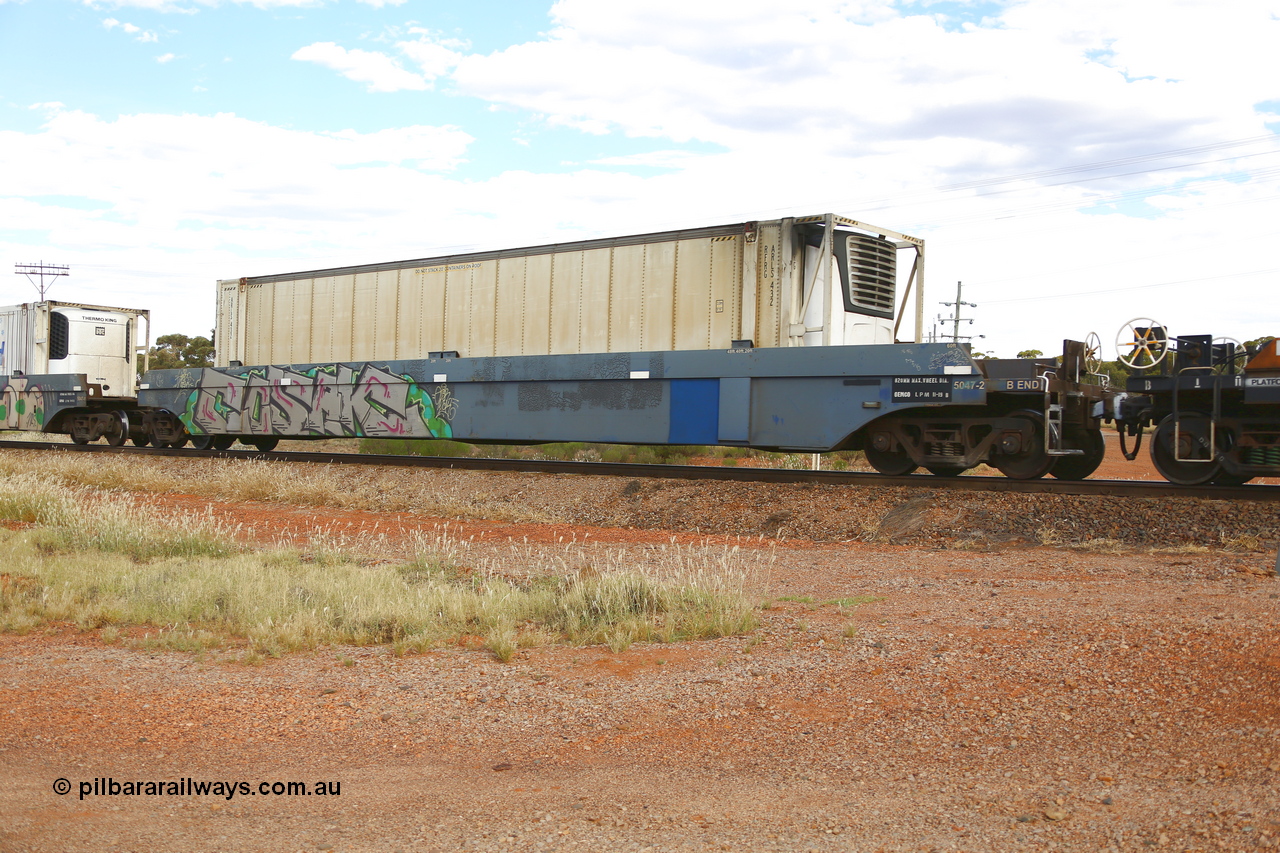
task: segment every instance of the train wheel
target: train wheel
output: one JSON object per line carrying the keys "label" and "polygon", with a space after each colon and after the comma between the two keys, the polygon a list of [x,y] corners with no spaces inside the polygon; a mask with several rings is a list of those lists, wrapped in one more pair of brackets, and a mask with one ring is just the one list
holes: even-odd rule
{"label": "train wheel", "polygon": [[[1175,454],[1174,439],[1175,424],[1173,415],[1168,415],[1158,426],[1150,442],[1150,453],[1152,461],[1158,472],[1168,481],[1176,484],[1190,486],[1209,483],[1222,475],[1222,469],[1218,461],[1187,461],[1201,459],[1212,460],[1212,451],[1203,438],[1185,430],[1180,430],[1180,446]],[[1204,416],[1193,413],[1184,413],[1181,419],[1184,424],[1194,418],[1204,419]]]}
{"label": "train wheel", "polygon": [[864,451],[867,462],[879,473],[892,476],[902,476],[912,473],[918,467],[907,453],[903,451],[880,451],[868,446]]}
{"label": "train wheel", "polygon": [[215,436],[205,434],[191,437],[191,444],[194,449],[199,450],[206,450],[212,448]]}
{"label": "train wheel", "polygon": [[150,435],[146,434],[142,434],[140,435],[134,435],[131,440],[136,447],[145,447],[153,443]]}
{"label": "train wheel", "polygon": [[954,466],[935,465],[931,466],[925,466],[927,471],[934,476],[943,477],[957,477],[964,473],[967,469],[961,466]]}
{"label": "train wheel", "polygon": [[184,431],[182,431],[177,438],[170,440],[163,445],[166,447],[177,449],[186,446],[191,437]]}
{"label": "train wheel", "polygon": [[226,435],[218,435],[213,437],[211,445],[212,449],[220,451],[228,450],[235,443],[235,437]]}
{"label": "train wheel", "polygon": [[1051,474],[1057,479],[1066,480],[1083,480],[1096,471],[1105,458],[1105,441],[1100,429],[1095,429],[1069,433],[1069,439],[1074,439],[1074,443],[1084,449],[1084,455],[1058,457],[1051,470]]}
{"label": "train wheel", "polygon": [[1210,482],[1214,485],[1231,486],[1243,485],[1253,479],[1253,475],[1239,475],[1229,474],[1224,470]]}
{"label": "train wheel", "polygon": [[996,468],[1008,478],[1023,480],[1036,479],[1046,475],[1060,458],[1048,455],[1045,445],[1045,429],[1043,415],[1034,411],[1026,410],[1013,413],[1012,417],[1028,421],[1032,426],[1032,438],[1029,446],[1024,446],[1015,453],[992,454],[991,465]]}
{"label": "train wheel", "polygon": [[73,429],[70,435],[72,442],[77,445],[86,445],[90,443],[90,440],[87,434],[80,433]]}
{"label": "train wheel", "polygon": [[112,412],[112,422],[110,428],[104,435],[109,445],[115,447],[123,446],[128,441],[130,429],[129,419],[126,413],[122,411]]}
{"label": "train wheel", "polygon": [[258,437],[241,439],[243,443],[252,446],[260,452],[269,452],[275,449],[279,442],[279,438],[272,436],[268,437]]}

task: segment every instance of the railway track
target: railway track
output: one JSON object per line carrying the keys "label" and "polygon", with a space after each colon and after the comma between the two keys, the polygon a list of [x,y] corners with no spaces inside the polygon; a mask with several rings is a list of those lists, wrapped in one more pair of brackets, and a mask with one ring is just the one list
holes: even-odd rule
{"label": "railway track", "polygon": [[1147,497],[1183,497],[1236,501],[1280,501],[1280,486],[1261,485],[1185,487],[1162,481],[1112,480],[1065,481],[1049,478],[1026,480],[979,476],[940,477],[926,474],[891,476],[868,472],[613,463],[384,455],[298,451],[206,450],[72,444],[53,442],[0,441],[0,449],[41,450],[81,453],[131,454],[152,457],[251,459],[322,464],[364,465],[566,474],[644,478],[730,481],[760,483],[811,483],[1045,494]]}

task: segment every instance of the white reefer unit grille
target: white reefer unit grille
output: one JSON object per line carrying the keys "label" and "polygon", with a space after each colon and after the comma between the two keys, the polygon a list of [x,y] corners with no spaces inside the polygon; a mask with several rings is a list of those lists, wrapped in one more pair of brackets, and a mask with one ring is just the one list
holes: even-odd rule
{"label": "white reefer unit grille", "polygon": [[218,282],[217,364],[294,364],[412,359],[453,351],[463,357],[721,349],[745,340],[762,347],[892,342],[900,249],[923,252],[923,241],[830,215],[703,228]]}

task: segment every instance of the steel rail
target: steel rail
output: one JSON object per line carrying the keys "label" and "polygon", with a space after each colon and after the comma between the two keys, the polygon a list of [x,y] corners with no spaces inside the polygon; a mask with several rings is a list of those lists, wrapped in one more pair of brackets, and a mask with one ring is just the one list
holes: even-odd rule
{"label": "steel rail", "polygon": [[372,465],[484,471],[566,474],[659,479],[711,480],[762,483],[815,483],[877,487],[899,487],[1040,494],[1097,495],[1135,497],[1181,497],[1237,501],[1280,501],[1280,486],[1262,485],[1222,486],[1181,486],[1163,481],[1115,480],[1060,480],[1052,479],[1016,480],[1003,477],[972,476],[942,477],[926,474],[895,476],[866,472],[681,465],[523,460],[465,457],[442,457],[310,452],[306,451],[204,450],[122,446],[114,447],[103,444],[79,445],[55,442],[0,441],[0,449],[45,450],[71,452],[100,452],[165,457],[244,459],[321,464]]}

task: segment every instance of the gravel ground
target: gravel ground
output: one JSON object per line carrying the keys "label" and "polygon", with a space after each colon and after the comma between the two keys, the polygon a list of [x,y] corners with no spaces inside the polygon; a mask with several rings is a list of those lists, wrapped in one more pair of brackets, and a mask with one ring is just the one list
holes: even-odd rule
{"label": "gravel ground", "polygon": [[[215,850],[1251,850],[1280,848],[1280,586],[1274,577],[1275,506],[867,489],[665,482],[455,472],[439,476],[442,489],[539,508],[560,523],[452,522],[455,533],[548,547],[565,538],[590,539],[641,552],[663,541],[737,543],[763,603],[760,628],[747,636],[695,643],[527,650],[503,665],[485,651],[458,649],[395,658],[383,648],[330,649],[250,666],[112,646],[68,626],[0,641],[0,851]],[[376,528],[387,536],[443,522],[410,513],[350,512],[152,495],[152,503],[202,507],[265,531]],[[338,782],[339,796],[201,795],[79,796],[96,779],[123,782]],[[393,488],[401,472],[359,471]],[[1086,548],[1048,547],[1043,542],[1092,543]],[[72,785],[62,797],[51,787],[61,777]]]}

